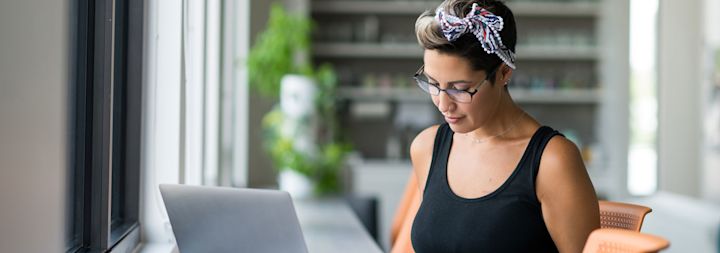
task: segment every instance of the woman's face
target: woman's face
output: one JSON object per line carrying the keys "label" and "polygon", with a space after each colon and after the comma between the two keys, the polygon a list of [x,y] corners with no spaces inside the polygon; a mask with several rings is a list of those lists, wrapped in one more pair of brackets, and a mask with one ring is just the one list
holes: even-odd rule
{"label": "woman's face", "polygon": [[437,50],[425,50],[424,55],[424,75],[431,84],[439,86],[442,89],[452,89],[472,91],[477,89],[477,92],[472,96],[471,101],[466,103],[455,101],[445,92],[441,92],[436,96],[431,95],[432,101],[438,109],[441,112],[453,131],[459,133],[467,133],[485,125],[489,120],[495,117],[501,97],[501,93],[504,89],[503,85],[492,85],[490,80],[485,81],[487,76],[484,70],[473,70],[469,61],[461,57],[442,53]]}

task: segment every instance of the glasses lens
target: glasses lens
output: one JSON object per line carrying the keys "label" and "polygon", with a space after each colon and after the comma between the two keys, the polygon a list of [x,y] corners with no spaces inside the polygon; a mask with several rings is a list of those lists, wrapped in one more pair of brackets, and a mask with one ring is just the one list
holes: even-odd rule
{"label": "glasses lens", "polygon": [[437,86],[431,84],[425,80],[415,77],[417,84],[423,91],[432,95],[437,95],[439,94],[439,90]]}
{"label": "glasses lens", "polygon": [[457,102],[466,103],[471,101],[471,95],[467,92],[461,90],[451,89],[447,89],[446,92],[450,98]]}
{"label": "glasses lens", "polygon": [[418,86],[419,87],[424,91],[428,93],[430,92],[429,89],[429,83],[426,82],[417,77],[414,77],[415,80]]}

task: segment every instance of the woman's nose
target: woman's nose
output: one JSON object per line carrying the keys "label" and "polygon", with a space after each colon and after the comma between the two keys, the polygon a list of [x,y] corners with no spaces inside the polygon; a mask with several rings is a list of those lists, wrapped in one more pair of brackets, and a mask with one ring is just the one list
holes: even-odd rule
{"label": "woman's nose", "polygon": [[438,94],[437,98],[438,102],[437,101],[437,106],[440,112],[447,112],[451,110],[454,103],[447,93],[442,91]]}

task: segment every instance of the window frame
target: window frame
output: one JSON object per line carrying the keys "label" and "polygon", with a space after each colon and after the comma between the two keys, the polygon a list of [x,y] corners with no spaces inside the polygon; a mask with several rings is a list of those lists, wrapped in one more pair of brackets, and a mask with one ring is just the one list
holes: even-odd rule
{"label": "window frame", "polygon": [[[73,166],[69,174],[71,178],[71,187],[68,206],[72,207],[68,223],[72,228],[67,239],[66,252],[131,252],[139,243],[139,219],[142,111],[142,65],[144,3],[140,0],[117,1],[113,0],[75,0],[72,5],[75,18],[73,35],[75,41],[72,53],[74,58],[73,85],[71,92],[74,105],[73,112]],[[122,184],[114,194],[120,198],[115,201],[121,206],[120,217],[116,226],[112,226],[113,184],[113,169],[122,171],[116,175],[116,181]],[[113,138],[117,133],[121,142],[114,145]],[[118,123],[119,129],[114,129],[114,122]]]}

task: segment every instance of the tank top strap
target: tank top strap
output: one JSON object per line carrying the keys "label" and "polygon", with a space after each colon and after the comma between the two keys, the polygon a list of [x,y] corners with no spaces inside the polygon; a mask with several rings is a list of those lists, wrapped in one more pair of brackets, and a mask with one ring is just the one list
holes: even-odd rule
{"label": "tank top strap", "polygon": [[533,138],[531,145],[529,145],[531,157],[532,179],[533,185],[537,177],[539,171],[540,161],[545,148],[548,143],[553,137],[557,135],[564,136],[559,132],[548,126],[541,126],[537,131],[535,138]]}
{"label": "tank top strap", "polygon": [[433,149],[432,158],[426,182],[423,192],[425,192],[431,183],[431,179],[443,175],[438,175],[434,176],[434,174],[441,173],[444,169],[447,162],[447,158],[452,145],[453,132],[450,128],[448,123],[444,123],[439,126],[434,140],[434,144]]}

